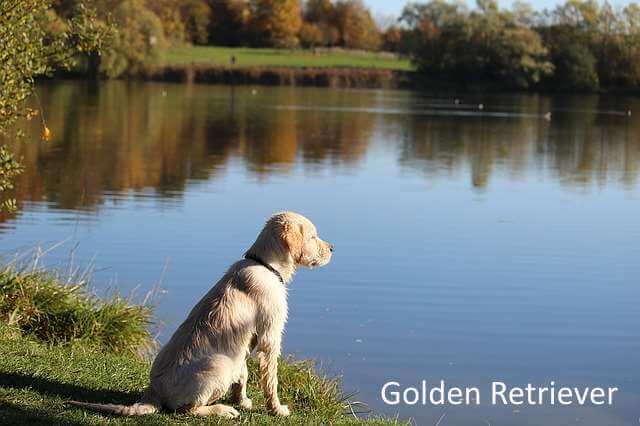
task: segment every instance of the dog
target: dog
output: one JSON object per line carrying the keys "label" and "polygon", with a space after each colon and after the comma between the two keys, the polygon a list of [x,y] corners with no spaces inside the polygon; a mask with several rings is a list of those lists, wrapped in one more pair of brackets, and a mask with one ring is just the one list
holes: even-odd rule
{"label": "dog", "polygon": [[333,245],[320,239],[313,223],[302,215],[291,212],[281,212],[270,217],[254,243],[246,252],[243,260],[234,263],[217,283],[197,304],[154,359],[150,374],[150,384],[139,402],[130,406],[69,401],[72,405],[103,413],[130,416],[156,413],[163,409],[179,412],[186,412],[202,416],[215,415],[227,418],[235,418],[240,414],[235,408],[216,402],[231,389],[233,402],[245,409],[252,409],[252,401],[247,397],[246,387],[248,375],[246,357],[256,350],[260,366],[260,382],[269,412],[278,416],[289,416],[290,409],[281,403],[278,396],[277,360],[281,352],[282,335],[287,318],[287,286],[299,266],[314,268],[329,264],[334,249]]}

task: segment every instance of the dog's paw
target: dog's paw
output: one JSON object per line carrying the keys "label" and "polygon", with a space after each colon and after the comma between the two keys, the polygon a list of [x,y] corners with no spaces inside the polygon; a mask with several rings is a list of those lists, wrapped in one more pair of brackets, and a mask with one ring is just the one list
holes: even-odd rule
{"label": "dog's paw", "polygon": [[280,405],[274,409],[273,410],[273,414],[278,415],[276,416],[281,416],[285,417],[290,415],[290,411],[287,405]]}
{"label": "dog's paw", "polygon": [[251,410],[253,407],[252,400],[248,398],[246,398],[239,402],[239,406],[244,409],[247,410]]}
{"label": "dog's paw", "polygon": [[221,417],[231,419],[238,417],[240,414],[237,410],[232,407],[228,406],[224,406],[224,408],[221,408],[216,414],[220,416]]}

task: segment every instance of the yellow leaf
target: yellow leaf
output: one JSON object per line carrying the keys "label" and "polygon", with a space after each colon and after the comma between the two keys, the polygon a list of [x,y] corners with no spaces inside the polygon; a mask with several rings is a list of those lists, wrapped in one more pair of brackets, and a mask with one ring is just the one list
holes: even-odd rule
{"label": "yellow leaf", "polygon": [[52,136],[52,134],[49,128],[45,125],[44,126],[42,133],[42,140],[46,142],[48,142],[51,140]]}

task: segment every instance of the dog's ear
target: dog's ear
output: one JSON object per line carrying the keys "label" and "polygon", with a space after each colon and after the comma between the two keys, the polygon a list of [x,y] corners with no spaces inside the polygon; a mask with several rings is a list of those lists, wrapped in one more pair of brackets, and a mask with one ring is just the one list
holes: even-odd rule
{"label": "dog's ear", "polygon": [[304,234],[303,225],[299,224],[286,222],[283,227],[283,239],[293,259],[297,262],[301,260],[303,255],[302,251],[303,251]]}

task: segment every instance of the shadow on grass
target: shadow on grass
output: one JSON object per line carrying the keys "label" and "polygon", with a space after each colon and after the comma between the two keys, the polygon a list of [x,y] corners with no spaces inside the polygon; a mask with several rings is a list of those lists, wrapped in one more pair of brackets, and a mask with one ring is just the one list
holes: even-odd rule
{"label": "shadow on grass", "polygon": [[0,401],[0,411],[2,414],[1,423],[4,425],[60,425],[81,425],[84,423],[81,422],[64,419],[42,410],[24,407],[3,401]]}
{"label": "shadow on grass", "polygon": [[18,373],[0,372],[0,387],[18,389],[31,389],[41,394],[68,400],[75,399],[89,402],[108,403],[113,403],[129,405],[138,401],[141,395],[140,393],[118,391],[106,389],[102,389],[98,390],[61,382],[41,377],[35,377]]}

